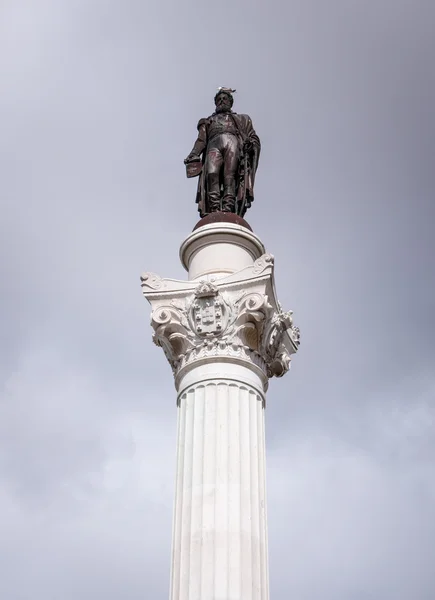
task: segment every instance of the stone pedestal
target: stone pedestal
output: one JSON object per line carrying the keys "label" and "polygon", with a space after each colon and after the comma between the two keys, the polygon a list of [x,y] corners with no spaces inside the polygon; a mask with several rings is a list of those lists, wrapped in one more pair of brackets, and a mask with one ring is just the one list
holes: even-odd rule
{"label": "stone pedestal", "polygon": [[246,226],[229,222],[216,222],[198,226],[181,246],[180,258],[188,273],[188,281],[165,279],[149,272],[141,276],[143,293],[152,305],[151,325],[154,331],[153,341],[163,349],[173,371],[177,393],[178,417],[176,486],[172,553],[171,600],[265,600],[269,599],[268,582],[264,421],[265,395],[270,377],[284,375],[299,344],[299,330],[293,326],[291,313],[282,311],[275,294],[273,274],[273,256],[267,254],[259,238]]}

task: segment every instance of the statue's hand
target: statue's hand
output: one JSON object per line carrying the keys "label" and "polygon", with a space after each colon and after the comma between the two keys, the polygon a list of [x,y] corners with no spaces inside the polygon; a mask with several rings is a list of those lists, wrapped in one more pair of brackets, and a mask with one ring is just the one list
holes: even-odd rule
{"label": "statue's hand", "polygon": [[191,162],[198,162],[201,160],[199,155],[195,154],[196,153],[191,152],[186,158],[184,161],[184,164],[187,164]]}

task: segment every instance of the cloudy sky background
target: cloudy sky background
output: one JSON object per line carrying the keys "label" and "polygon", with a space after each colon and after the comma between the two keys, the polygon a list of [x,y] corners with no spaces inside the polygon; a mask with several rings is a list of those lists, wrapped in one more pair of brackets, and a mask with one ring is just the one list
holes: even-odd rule
{"label": "cloudy sky background", "polygon": [[73,600],[166,598],[168,594],[175,451],[175,392],[165,357],[151,343],[148,306],[141,296],[139,273],[147,269],[168,277],[185,278],[178,257],[179,245],[196,223],[195,184],[185,178],[182,161],[194,143],[197,119],[212,112],[214,91],[220,84],[237,87],[235,110],[250,114],[263,145],[250,224],[276,258],[277,289],[283,308],[294,310],[303,344],[288,376],[270,383],[267,414],[268,491],[271,598],[280,600],[432,600],[435,596],[435,441],[434,257],[435,121],[435,4],[429,0],[330,0],[186,2],[136,0],[3,0],[0,6],[0,173],[1,177],[0,274],[2,284],[0,440],[0,597],[5,600]]}

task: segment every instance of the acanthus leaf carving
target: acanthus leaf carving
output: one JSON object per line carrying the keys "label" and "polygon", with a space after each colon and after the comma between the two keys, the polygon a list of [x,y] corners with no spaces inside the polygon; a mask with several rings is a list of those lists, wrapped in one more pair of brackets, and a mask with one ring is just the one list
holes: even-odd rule
{"label": "acanthus leaf carving", "polygon": [[168,359],[174,369],[175,369],[181,356],[194,346],[194,338],[186,325],[186,321],[182,311],[174,306],[160,306],[153,311],[151,317],[151,324],[154,330],[153,339],[154,343],[163,348]]}
{"label": "acanthus leaf carving", "polygon": [[299,327],[293,326],[290,329],[290,336],[297,347],[298,346],[300,345],[300,331]]}

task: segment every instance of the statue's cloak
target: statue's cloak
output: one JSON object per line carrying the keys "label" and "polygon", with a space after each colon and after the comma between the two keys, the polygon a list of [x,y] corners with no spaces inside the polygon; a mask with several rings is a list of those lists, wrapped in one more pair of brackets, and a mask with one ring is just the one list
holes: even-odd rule
{"label": "statue's cloak", "polygon": [[[253,127],[251,119],[247,114],[238,114],[232,112],[231,114],[235,122],[238,133],[240,152],[240,156],[238,172],[236,178],[236,212],[243,217],[246,211],[254,200],[254,186],[255,176],[258,164],[261,147],[260,141]],[[203,168],[199,177],[196,200],[201,218],[210,212],[207,205],[207,186],[205,169]],[[208,133],[211,122],[210,117],[199,120],[198,125],[199,137],[205,144],[205,149],[202,155],[202,162],[204,167],[206,157],[209,138]],[[247,168],[246,177],[245,174],[245,164]]]}

